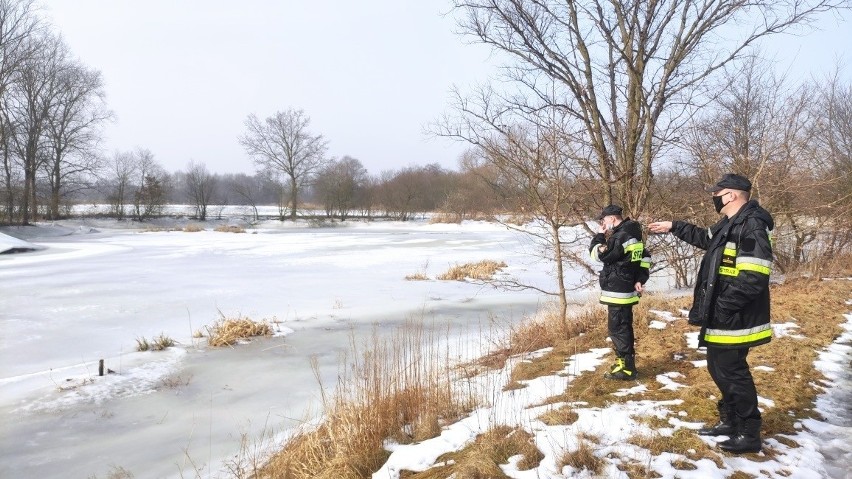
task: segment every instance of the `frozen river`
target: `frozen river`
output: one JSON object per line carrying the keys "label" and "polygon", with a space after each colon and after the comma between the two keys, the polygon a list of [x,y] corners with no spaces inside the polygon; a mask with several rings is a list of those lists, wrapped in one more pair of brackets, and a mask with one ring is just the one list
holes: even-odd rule
{"label": "frozen river", "polygon": [[[253,449],[317,413],[319,387],[309,364],[315,356],[325,384],[335,384],[341,354],[348,350],[352,337],[367,338],[375,331],[389,332],[411,319],[441,328],[456,355],[474,354],[492,335],[536,309],[548,299],[539,293],[499,291],[487,286],[445,281],[405,281],[405,276],[420,272],[434,278],[454,264],[490,259],[508,263],[507,273],[533,284],[552,285],[550,266],[539,261],[528,237],[495,224],[433,225],[421,223],[355,223],[333,229],[267,222],[243,235],[205,231],[196,233],[130,230],[113,224],[77,222],[3,231],[44,247],[41,251],[0,256],[0,415],[0,477],[105,477],[122,469],[137,477],[225,477],[224,470],[236,460],[245,436]],[[192,332],[213,324],[220,315],[280,320],[278,336],[231,348],[210,349],[199,345]],[[164,352],[136,352],[136,338],[151,338],[164,332],[180,344]],[[96,377],[99,358],[118,374]]]}

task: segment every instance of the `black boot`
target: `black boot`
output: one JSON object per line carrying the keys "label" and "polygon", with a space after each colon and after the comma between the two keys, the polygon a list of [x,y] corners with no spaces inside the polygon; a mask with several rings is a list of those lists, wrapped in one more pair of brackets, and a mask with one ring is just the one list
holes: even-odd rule
{"label": "black boot", "polygon": [[746,453],[755,453],[760,452],[762,444],[761,440],[760,431],[762,420],[759,418],[740,420],[737,434],[725,441],[719,443],[719,447],[724,451],[737,454]]}
{"label": "black boot", "polygon": [[733,408],[726,404],[721,400],[717,402],[717,408],[719,416],[719,422],[712,426],[702,428],[698,430],[698,435],[711,436],[719,436],[723,435],[732,436],[736,435],[735,414]]}
{"label": "black boot", "polygon": [[605,378],[609,379],[624,380],[635,380],[638,376],[635,366],[635,354],[628,354],[623,357],[617,358],[616,363],[611,369],[610,371],[605,374]]}

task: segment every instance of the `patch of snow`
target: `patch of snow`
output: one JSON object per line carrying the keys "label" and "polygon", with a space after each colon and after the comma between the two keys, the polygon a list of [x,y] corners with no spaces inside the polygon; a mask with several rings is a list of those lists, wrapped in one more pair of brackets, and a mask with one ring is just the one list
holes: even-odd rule
{"label": "patch of snow", "polygon": [[668,322],[673,322],[682,318],[676,318],[670,311],[649,310],[649,312],[657,316],[661,319]]}
{"label": "patch of snow", "polygon": [[662,330],[666,328],[667,327],[667,323],[660,321],[656,320],[652,320],[649,324],[649,329],[653,329]]}
{"label": "patch of snow", "polygon": [[616,392],[610,394],[618,397],[622,397],[630,395],[635,395],[640,394],[647,391],[649,389],[643,384],[642,384],[629,388],[621,389]]}
{"label": "patch of snow", "polygon": [[685,333],[685,335],[688,347],[692,349],[697,349],[698,347],[699,337],[700,331],[694,331]]}
{"label": "patch of snow", "polygon": [[799,325],[793,322],[787,322],[783,323],[775,323],[771,325],[773,330],[773,335],[778,338],[785,337],[790,337],[794,339],[805,339],[804,336],[792,333],[793,330],[800,329]]}
{"label": "patch of snow", "polygon": [[670,372],[662,374],[656,376],[656,380],[663,385],[661,389],[668,390],[676,390],[687,386],[676,382],[677,381],[672,380],[675,378],[684,377],[682,373],[676,372]]}

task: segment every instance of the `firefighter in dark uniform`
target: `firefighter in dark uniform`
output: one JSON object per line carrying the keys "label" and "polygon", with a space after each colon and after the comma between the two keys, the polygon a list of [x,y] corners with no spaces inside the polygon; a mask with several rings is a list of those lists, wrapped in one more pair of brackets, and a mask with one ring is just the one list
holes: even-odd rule
{"label": "firefighter in dark uniform", "polygon": [[603,268],[600,273],[599,282],[601,289],[600,303],[608,305],[608,331],[616,353],[616,361],[604,376],[609,379],[631,380],[637,378],[638,374],[635,364],[634,333],[633,326],[633,306],[637,303],[644,284],[649,278],[650,258],[645,251],[640,223],[628,218],[623,219],[621,206],[609,205],[604,208],[598,219],[601,223],[599,232],[592,239],[589,250],[592,260],[604,263]]}
{"label": "firefighter in dark uniform", "polygon": [[707,347],[708,371],[722,394],[717,404],[720,420],[716,425],[699,430],[699,435],[730,436],[718,446],[723,450],[735,453],[759,452],[761,448],[761,414],[758,408],[757,393],[747,360],[750,348],[771,341],[769,281],[772,263],[771,232],[775,225],[770,214],[750,198],[751,184],[744,176],[726,173],[717,184],[709,189],[717,212],[724,215],[721,221],[706,230],[682,221],[650,223],[649,228],[654,233],[670,232],[683,241],[705,250],[696,281],[693,304],[689,314],[689,324],[700,325],[699,347]]}

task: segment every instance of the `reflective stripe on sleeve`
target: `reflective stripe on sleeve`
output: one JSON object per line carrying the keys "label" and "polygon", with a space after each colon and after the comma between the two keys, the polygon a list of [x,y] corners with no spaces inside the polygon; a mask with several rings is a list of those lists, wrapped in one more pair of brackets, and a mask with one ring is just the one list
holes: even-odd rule
{"label": "reflective stripe on sleeve", "polygon": [[650,256],[646,256],[641,259],[640,266],[641,267],[646,269],[650,269],[652,263],[651,262],[651,258]]}
{"label": "reflective stripe on sleeve", "polygon": [[590,251],[590,256],[593,261],[600,262],[598,254],[600,252],[598,251],[599,245],[595,244]]}
{"label": "reflective stripe on sleeve", "polygon": [[737,271],[753,271],[767,275],[771,274],[772,261],[765,260],[754,257],[737,257],[736,267]]}

